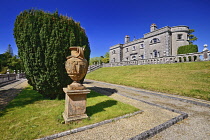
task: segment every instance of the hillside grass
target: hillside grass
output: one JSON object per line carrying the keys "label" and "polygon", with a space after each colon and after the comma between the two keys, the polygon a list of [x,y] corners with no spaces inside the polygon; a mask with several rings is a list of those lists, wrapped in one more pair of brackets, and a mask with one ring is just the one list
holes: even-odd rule
{"label": "hillside grass", "polygon": [[102,68],[87,74],[86,78],[89,79],[107,82],[117,84],[135,87],[149,90],[179,95],[192,97],[206,100],[210,100],[210,60],[205,62],[201,62],[181,63],[166,64],[148,65],[135,65],[131,66],[111,67]]}
{"label": "hillside grass", "polygon": [[68,124],[63,124],[64,120],[63,119],[62,114],[64,110],[64,100],[49,100],[43,99],[42,95],[33,90],[32,91],[32,87],[27,87],[12,101],[9,104],[4,110],[0,110],[0,140],[10,140],[14,139],[16,140],[29,139],[33,139],[38,138],[68,130],[91,124],[116,117],[139,110],[139,109],[124,103],[114,100],[111,98],[93,91],[87,95],[87,114],[90,118],[85,119],[80,122]]}

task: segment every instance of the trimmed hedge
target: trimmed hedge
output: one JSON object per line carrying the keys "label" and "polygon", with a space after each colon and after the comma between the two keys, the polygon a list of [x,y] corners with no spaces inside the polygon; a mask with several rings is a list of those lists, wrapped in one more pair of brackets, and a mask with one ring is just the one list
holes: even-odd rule
{"label": "trimmed hedge", "polygon": [[21,13],[17,17],[15,22],[14,31],[14,35],[15,39],[18,49],[18,53],[23,63],[25,70],[26,76],[30,85],[32,85],[35,90],[42,94],[46,97],[51,99],[60,98],[64,98],[64,93],[62,89],[73,81],[68,76],[65,69],[65,65],[66,57],[70,55],[69,47],[74,46],[82,46],[86,48],[85,54],[85,58],[89,61],[90,51],[89,42],[84,29],[80,25],[80,23],[76,22],[71,18],[67,17],[68,16],[59,15],[57,11],[51,14],[40,10],[35,10],[27,10]]}
{"label": "trimmed hedge", "polygon": [[191,53],[198,52],[198,46],[196,45],[189,44],[191,45],[182,46],[178,48],[177,53],[178,54],[184,54]]}

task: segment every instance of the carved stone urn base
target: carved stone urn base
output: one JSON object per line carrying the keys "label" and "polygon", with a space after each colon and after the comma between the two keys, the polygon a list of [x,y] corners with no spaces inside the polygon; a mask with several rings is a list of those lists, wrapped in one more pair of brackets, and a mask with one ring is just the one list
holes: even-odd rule
{"label": "carved stone urn base", "polygon": [[68,85],[67,89],[68,88],[70,90],[84,90],[85,88],[85,86],[84,86],[78,82],[74,81],[72,84]]}
{"label": "carved stone urn base", "polygon": [[64,121],[65,119],[65,123],[68,123],[73,121],[77,121],[88,117],[86,113],[86,102],[87,94],[91,92],[90,91],[89,89],[81,90],[70,90],[67,88],[63,88],[63,90],[65,93],[65,109],[63,115]]}

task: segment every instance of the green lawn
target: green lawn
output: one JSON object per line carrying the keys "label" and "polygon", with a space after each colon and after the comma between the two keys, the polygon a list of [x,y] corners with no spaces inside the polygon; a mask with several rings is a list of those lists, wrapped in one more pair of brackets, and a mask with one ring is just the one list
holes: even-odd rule
{"label": "green lawn", "polygon": [[210,61],[205,62],[201,62],[183,63],[165,64],[151,65],[141,65],[129,66],[113,67],[102,68],[90,73],[85,78],[90,79],[101,81],[117,84],[125,85],[155,91],[163,92],[172,94],[176,94],[186,96],[203,99],[206,100],[210,100]]}
{"label": "green lawn", "polygon": [[62,123],[63,121],[62,114],[64,110],[64,100],[49,100],[43,99],[42,95],[33,90],[32,91],[32,87],[28,87],[21,92],[6,108],[6,109],[0,112],[0,140],[7,140],[16,139],[20,140],[25,139],[33,139],[42,137],[60,132],[71,129],[91,124],[123,115],[129,113],[137,111],[138,109],[129,105],[119,102],[108,97],[92,91],[88,94],[87,103],[87,114],[89,118],[77,123],[68,124],[68,125]]}

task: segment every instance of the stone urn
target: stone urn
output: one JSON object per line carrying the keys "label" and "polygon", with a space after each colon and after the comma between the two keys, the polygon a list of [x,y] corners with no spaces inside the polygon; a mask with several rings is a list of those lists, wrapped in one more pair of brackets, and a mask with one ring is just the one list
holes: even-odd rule
{"label": "stone urn", "polygon": [[81,81],[86,74],[88,69],[88,63],[86,59],[84,57],[84,48],[82,47],[71,47],[69,48],[71,51],[71,56],[69,56],[68,55],[67,60],[65,64],[65,67],[69,77],[73,80],[73,83],[67,86],[68,89],[73,90],[81,90],[86,88],[79,82]]}
{"label": "stone urn", "polygon": [[83,119],[88,117],[86,113],[86,102],[87,94],[90,93],[90,90],[85,88],[80,82],[80,80],[82,80],[86,74],[88,69],[88,63],[86,59],[84,57],[84,48],[80,47],[72,47],[68,48],[71,50],[71,56],[68,56],[65,65],[66,70],[68,74],[73,81],[74,82],[66,87],[68,88],[63,88],[63,90],[65,93],[65,107],[63,115],[63,117],[65,121],[65,123],[68,123],[72,121],[79,121]]}

